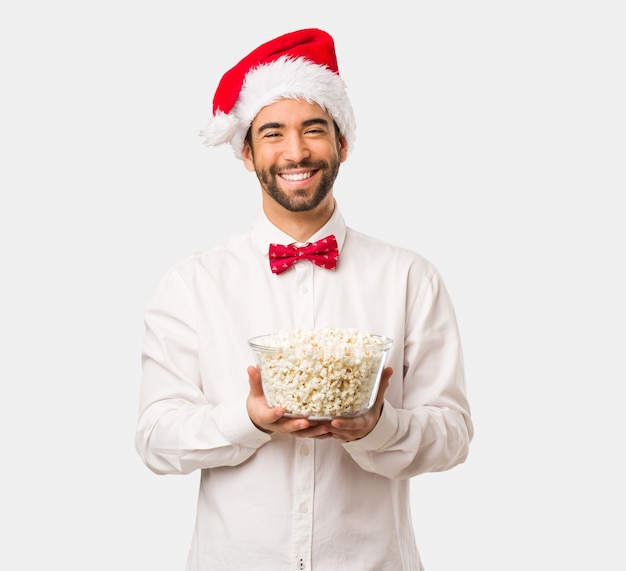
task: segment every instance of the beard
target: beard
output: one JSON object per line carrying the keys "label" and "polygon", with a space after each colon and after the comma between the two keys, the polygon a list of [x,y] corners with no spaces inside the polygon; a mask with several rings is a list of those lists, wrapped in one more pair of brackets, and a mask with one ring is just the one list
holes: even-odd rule
{"label": "beard", "polygon": [[[318,206],[328,195],[332,189],[339,170],[340,162],[336,159],[332,159],[330,164],[325,161],[315,161],[305,160],[299,163],[280,167],[273,165],[269,169],[255,168],[256,174],[263,188],[271,198],[287,210],[293,212],[302,212],[312,210]],[[297,191],[291,195],[284,193],[277,184],[277,173],[284,169],[301,169],[322,170],[322,177],[313,194],[308,194],[306,190]]]}

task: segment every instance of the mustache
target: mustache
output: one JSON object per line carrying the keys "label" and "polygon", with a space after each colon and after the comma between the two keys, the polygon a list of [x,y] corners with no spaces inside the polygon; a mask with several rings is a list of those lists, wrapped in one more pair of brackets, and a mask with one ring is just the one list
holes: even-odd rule
{"label": "mustache", "polygon": [[279,172],[286,170],[303,169],[315,170],[328,168],[328,164],[326,161],[322,160],[315,161],[307,159],[305,159],[297,163],[287,163],[283,165],[272,165],[269,169],[270,174],[275,175]]}

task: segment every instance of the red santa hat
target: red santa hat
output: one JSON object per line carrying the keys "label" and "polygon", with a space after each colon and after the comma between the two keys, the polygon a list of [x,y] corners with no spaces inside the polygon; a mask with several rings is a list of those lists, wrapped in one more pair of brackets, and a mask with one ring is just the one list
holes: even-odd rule
{"label": "red santa hat", "polygon": [[217,88],[213,101],[213,114],[207,126],[201,133],[207,145],[214,146],[230,142],[237,157],[242,158],[242,150],[246,134],[254,118],[263,107],[283,98],[303,99],[318,104],[334,119],[350,150],[354,142],[356,126],[352,108],[346,92],[346,86],[339,74],[333,38],[322,30],[311,28],[288,33],[266,43],[257,48],[224,74]]}

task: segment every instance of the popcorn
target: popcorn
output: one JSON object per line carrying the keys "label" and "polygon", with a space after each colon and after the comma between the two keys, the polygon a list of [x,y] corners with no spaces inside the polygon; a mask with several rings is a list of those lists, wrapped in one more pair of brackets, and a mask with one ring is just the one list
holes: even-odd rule
{"label": "popcorn", "polygon": [[355,414],[366,411],[374,403],[372,394],[377,385],[385,356],[391,345],[390,340],[356,328],[338,329],[328,327],[321,329],[298,329],[252,339],[249,343],[256,351],[261,371],[266,398],[270,405],[282,407],[290,414],[317,417],[330,417]]}

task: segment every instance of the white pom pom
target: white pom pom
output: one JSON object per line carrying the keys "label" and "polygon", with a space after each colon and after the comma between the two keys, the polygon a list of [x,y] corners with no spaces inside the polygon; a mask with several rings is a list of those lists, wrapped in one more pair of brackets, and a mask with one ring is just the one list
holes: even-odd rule
{"label": "white pom pom", "polygon": [[230,115],[218,111],[218,114],[211,118],[205,128],[200,132],[200,136],[204,137],[204,143],[208,146],[216,146],[227,143],[230,143],[237,132],[239,126],[236,118]]}

